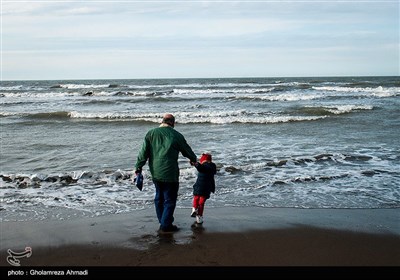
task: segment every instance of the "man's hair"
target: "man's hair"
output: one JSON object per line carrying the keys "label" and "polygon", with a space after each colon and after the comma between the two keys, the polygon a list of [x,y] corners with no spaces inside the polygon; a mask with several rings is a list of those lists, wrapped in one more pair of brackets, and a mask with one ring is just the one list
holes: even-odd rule
{"label": "man's hair", "polygon": [[173,127],[174,127],[175,121],[175,117],[171,115],[167,115],[169,116],[164,116],[162,122],[163,123],[165,123]]}

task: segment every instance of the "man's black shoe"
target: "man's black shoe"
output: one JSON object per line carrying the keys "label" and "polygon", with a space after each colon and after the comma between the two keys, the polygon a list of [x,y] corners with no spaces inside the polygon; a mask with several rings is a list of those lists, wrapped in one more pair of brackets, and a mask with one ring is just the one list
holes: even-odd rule
{"label": "man's black shoe", "polygon": [[162,228],[164,227],[160,227],[159,232],[162,233],[169,233],[178,231],[179,229],[176,225],[172,225],[170,226]]}

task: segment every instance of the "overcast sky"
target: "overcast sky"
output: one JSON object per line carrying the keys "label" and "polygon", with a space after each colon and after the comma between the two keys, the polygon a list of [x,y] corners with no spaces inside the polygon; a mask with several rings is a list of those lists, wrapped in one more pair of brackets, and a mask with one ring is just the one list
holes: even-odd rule
{"label": "overcast sky", "polygon": [[399,40],[399,0],[359,1],[189,1],[71,1],[35,1],[1,0],[1,59],[2,80],[49,79],[118,79],[152,78],[263,77],[400,75]]}

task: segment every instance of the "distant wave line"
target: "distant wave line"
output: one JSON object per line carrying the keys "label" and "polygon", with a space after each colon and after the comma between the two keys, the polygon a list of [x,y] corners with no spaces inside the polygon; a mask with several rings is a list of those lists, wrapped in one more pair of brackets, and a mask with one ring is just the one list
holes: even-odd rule
{"label": "distant wave line", "polygon": [[[278,115],[272,112],[249,112],[245,110],[227,111],[212,112],[208,111],[184,112],[175,112],[178,123],[210,123],[217,124],[240,123],[253,123],[257,124],[280,123],[298,121],[311,121],[325,118],[331,115],[338,115],[361,110],[371,110],[375,107],[368,105],[341,105],[335,106],[308,106],[299,108],[291,112],[286,112],[290,115]],[[19,116],[31,119],[44,119],[48,120],[55,119],[81,119],[127,121],[142,121],[155,123],[159,123],[162,117],[161,113],[107,112],[53,111],[55,112],[25,113],[20,113],[0,112],[0,117]],[[291,115],[295,111],[308,115]]]}

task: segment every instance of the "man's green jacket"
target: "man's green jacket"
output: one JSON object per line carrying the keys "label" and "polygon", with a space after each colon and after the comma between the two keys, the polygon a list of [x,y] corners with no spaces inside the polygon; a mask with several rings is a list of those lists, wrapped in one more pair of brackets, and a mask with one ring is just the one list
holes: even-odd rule
{"label": "man's green jacket", "polygon": [[183,135],[170,126],[162,126],[149,130],[146,135],[142,146],[137,158],[137,161],[135,166],[137,170],[142,170],[142,168],[149,159],[149,167],[153,180],[161,182],[179,182],[179,174],[178,157],[180,152],[181,154],[192,162],[196,162],[197,159],[195,154],[187,143]]}

